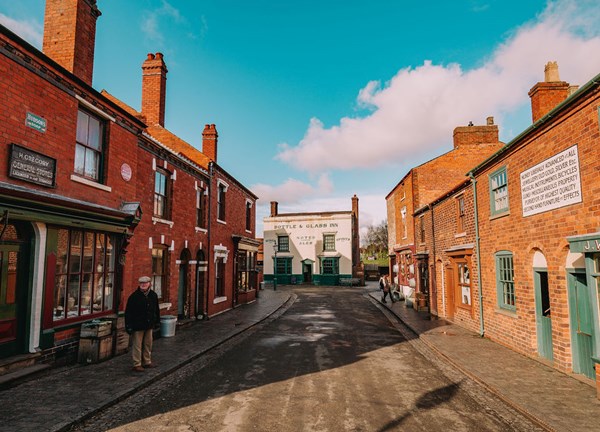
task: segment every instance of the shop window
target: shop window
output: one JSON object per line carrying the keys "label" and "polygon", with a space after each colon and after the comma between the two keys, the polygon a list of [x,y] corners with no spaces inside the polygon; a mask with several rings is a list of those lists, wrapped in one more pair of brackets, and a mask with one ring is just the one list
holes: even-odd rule
{"label": "shop window", "polygon": [[471,278],[469,264],[465,261],[457,261],[457,274],[458,288],[457,293],[460,297],[460,298],[457,304],[465,307],[470,308],[472,304],[471,289]]}
{"label": "shop window", "polygon": [[289,252],[289,236],[278,236],[278,240],[277,249],[278,252]]}
{"label": "shop window", "polygon": [[225,297],[225,279],[224,281],[225,273],[225,263],[223,257],[216,258],[215,269],[215,297]]}
{"label": "shop window", "polygon": [[154,216],[163,219],[168,219],[170,208],[169,202],[170,198],[169,194],[170,188],[169,174],[165,169],[157,168],[155,172],[154,204]]}
{"label": "shop window", "polygon": [[515,301],[514,275],[513,258],[512,253],[505,251],[497,253],[495,257],[496,265],[497,294],[498,300],[498,307],[511,310],[516,310]]}
{"label": "shop window", "polygon": [[507,179],[507,175],[506,166],[489,175],[490,194],[491,216],[508,212],[509,208],[509,203]]}
{"label": "shop window", "polygon": [[457,233],[464,233],[465,231],[465,206],[464,195],[460,195],[456,200],[457,210]]}
{"label": "shop window", "polygon": [[327,257],[329,258],[322,258],[321,261],[321,274],[326,275],[335,275],[339,274],[339,258],[333,258]]}
{"label": "shop window", "polygon": [[167,267],[168,250],[166,246],[155,246],[152,250],[152,288],[156,293],[159,299],[162,299],[165,295],[167,280],[167,273],[168,265]]}
{"label": "shop window", "polygon": [[280,275],[291,275],[292,273],[292,258],[286,258],[275,258],[275,274]]}
{"label": "shop window", "polygon": [[247,291],[256,288],[255,256],[255,253],[248,251],[240,250],[238,255],[237,272],[237,283],[238,291]]}
{"label": "shop window", "polygon": [[77,174],[88,179],[98,182],[102,182],[101,173],[103,158],[104,134],[105,124],[103,121],[89,113],[80,109],[78,112],[77,123],[74,172]]}
{"label": "shop window", "polygon": [[56,321],[104,312],[114,310],[113,294],[114,290],[115,256],[114,237],[105,233],[83,230],[49,229],[50,233],[55,232],[57,241],[55,274],[53,319]]}
{"label": "shop window", "polygon": [[335,239],[335,234],[324,234],[323,237],[323,250],[326,251],[334,251],[336,250]]}
{"label": "shop window", "polygon": [[227,184],[220,182],[218,183],[217,204],[217,219],[221,221],[226,221],[226,198]]}
{"label": "shop window", "polygon": [[206,197],[206,193],[205,189],[199,188],[198,187],[196,195],[196,226],[200,228],[206,228],[206,201],[207,201]]}

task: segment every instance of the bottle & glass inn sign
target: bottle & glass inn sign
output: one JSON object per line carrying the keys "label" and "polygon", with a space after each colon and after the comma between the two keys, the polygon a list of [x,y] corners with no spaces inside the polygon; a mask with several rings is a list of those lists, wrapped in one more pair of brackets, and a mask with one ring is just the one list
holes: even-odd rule
{"label": "bottle & glass inn sign", "polygon": [[20,146],[16,144],[12,144],[10,148],[9,173],[9,177],[25,181],[47,187],[55,187],[56,171],[56,160],[49,157]]}

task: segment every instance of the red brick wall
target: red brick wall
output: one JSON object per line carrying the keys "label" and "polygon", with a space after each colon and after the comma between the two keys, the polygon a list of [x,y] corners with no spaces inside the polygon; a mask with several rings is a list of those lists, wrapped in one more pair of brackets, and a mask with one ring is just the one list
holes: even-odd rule
{"label": "red brick wall", "polygon": [[[537,347],[532,259],[535,252],[540,251],[547,259],[552,316],[554,355],[554,363],[557,368],[567,371],[571,369],[571,346],[565,264],[569,248],[566,238],[570,236],[596,232],[600,218],[600,184],[598,177],[600,154],[600,134],[598,121],[599,94],[597,88],[593,95],[538,128],[518,145],[514,145],[512,150],[477,174],[478,188],[478,204],[481,240],[482,286],[484,297],[484,313],[486,333],[489,337],[527,355],[537,357]],[[522,216],[520,173],[576,144],[578,148],[583,202],[527,217]],[[501,312],[497,306],[496,277],[494,254],[502,249],[513,252],[516,298],[516,310],[514,314]],[[503,166],[507,169],[510,213],[502,217],[491,217],[488,174]]]}
{"label": "red brick wall", "polygon": [[539,82],[530,90],[529,95],[531,99],[532,113],[532,121],[534,123],[545,115],[567,98],[569,91],[569,84],[561,81],[559,82]]}

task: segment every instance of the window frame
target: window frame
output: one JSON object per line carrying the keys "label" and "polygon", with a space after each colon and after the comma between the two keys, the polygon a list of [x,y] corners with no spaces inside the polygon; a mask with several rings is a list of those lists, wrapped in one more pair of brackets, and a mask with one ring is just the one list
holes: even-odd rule
{"label": "window frame", "polygon": [[[105,146],[107,131],[107,121],[103,118],[90,112],[80,106],[78,109],[76,125],[76,134],[73,171],[78,176],[97,183],[104,184]],[[98,143],[97,148],[90,144],[90,118],[98,123]],[[86,173],[87,168],[86,165],[87,156],[90,152],[97,157],[96,176]],[[87,117],[87,124],[86,139],[84,143],[81,139],[80,118],[80,113]],[[83,150],[83,165],[80,169],[78,166],[78,153]]]}
{"label": "window frame", "polygon": [[239,250],[237,260],[238,258],[237,269],[237,288],[238,292],[245,292],[256,288],[257,284],[257,275],[255,270],[256,266],[256,252],[245,250]]}
{"label": "window frame", "polygon": [[225,281],[226,269],[224,257],[216,257],[215,264],[215,283],[214,292],[215,298],[225,297]]}
{"label": "window frame", "polygon": [[[490,212],[491,216],[503,215],[509,212],[510,208],[509,204],[508,177],[507,167],[504,166],[491,173],[488,177],[490,201]],[[500,208],[496,207],[499,200],[505,200],[505,207]],[[503,183],[497,180],[503,178]],[[504,195],[500,196],[501,192]]]}
{"label": "window frame", "polygon": [[[321,257],[320,262],[320,275],[339,275],[339,257]],[[327,268],[331,268],[331,272],[324,270]],[[326,265],[327,262],[327,267]]]}
{"label": "window frame", "polygon": [[[151,252],[152,272],[151,276],[152,288],[156,293],[159,299],[164,299],[166,297],[168,274],[168,247],[165,245],[153,245]],[[155,251],[161,251],[160,266],[156,266]],[[156,283],[160,280],[160,284]]]}
{"label": "window frame", "polygon": [[[171,177],[169,171],[163,168],[157,167],[155,171],[154,178],[153,208],[153,216],[162,219],[167,220],[170,218],[171,206]],[[164,177],[164,189],[163,194],[158,193],[162,191],[157,191],[157,184],[158,176]],[[158,197],[160,197],[164,200],[162,213],[157,212],[157,203],[159,202]]]}
{"label": "window frame", "polygon": [[336,251],[336,236],[335,234],[327,233],[328,234],[323,234],[323,251],[329,251],[331,252]]}
{"label": "window frame", "polygon": [[250,232],[252,229],[252,225],[251,221],[252,221],[251,215],[252,209],[252,202],[247,200],[246,203],[246,227],[245,229]]}
{"label": "window frame", "polygon": [[[274,275],[292,275],[292,257],[274,257]],[[283,272],[279,272],[279,264],[281,263],[283,268]]]}
{"label": "window frame", "polygon": [[[472,291],[472,271],[469,258],[468,260],[466,256],[460,259],[456,259],[454,263],[456,271],[456,295],[458,298],[456,302],[457,306],[462,308],[471,310],[473,302]],[[469,303],[464,303],[463,298],[463,288],[468,288],[468,299]],[[465,273],[461,272],[461,267],[467,270],[468,281],[464,279]]]}
{"label": "window frame", "polygon": [[[511,251],[500,251],[495,254],[496,283],[497,295],[497,303],[499,308],[515,312],[516,310],[516,297],[514,279],[514,257]],[[509,264],[508,267],[504,264]]]}
{"label": "window frame", "polygon": [[456,205],[457,223],[456,227],[458,235],[466,232],[465,223],[466,215],[465,202],[465,198],[463,193],[456,198]]}
{"label": "window frame", "polygon": [[228,188],[225,183],[219,182],[217,188],[217,219],[221,221],[226,221],[226,193]]}
{"label": "window frame", "polygon": [[206,193],[206,189],[198,187],[196,193],[196,226],[200,228],[207,229],[206,219],[207,221],[206,214],[206,204],[207,200]]}
{"label": "window frame", "polygon": [[[290,251],[289,242],[289,236],[285,235],[282,235],[277,237],[277,252],[288,252]],[[284,243],[281,239],[285,239]]]}
{"label": "window frame", "polygon": [[420,239],[420,243],[424,244],[426,242],[425,223],[425,216],[423,215],[419,217],[419,227]]}

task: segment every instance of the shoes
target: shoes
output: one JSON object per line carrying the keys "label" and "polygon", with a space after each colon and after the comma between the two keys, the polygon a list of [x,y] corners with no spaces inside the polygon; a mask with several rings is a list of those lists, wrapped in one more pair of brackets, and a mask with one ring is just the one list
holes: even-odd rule
{"label": "shoes", "polygon": [[144,367],[140,366],[134,366],[132,369],[132,371],[137,372],[144,372]]}
{"label": "shoes", "polygon": [[150,364],[143,365],[143,368],[153,368],[157,367],[157,365],[153,363],[148,363]]}

